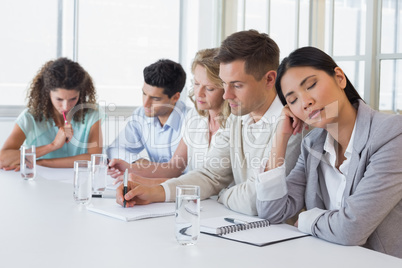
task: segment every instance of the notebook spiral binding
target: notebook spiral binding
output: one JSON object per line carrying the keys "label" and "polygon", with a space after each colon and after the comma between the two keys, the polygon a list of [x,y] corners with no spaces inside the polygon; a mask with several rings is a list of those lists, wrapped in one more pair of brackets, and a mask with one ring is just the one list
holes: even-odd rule
{"label": "notebook spiral binding", "polygon": [[219,232],[220,235],[224,235],[239,231],[247,230],[248,229],[257,228],[266,227],[270,225],[270,222],[267,220],[263,220],[255,222],[250,222],[247,224],[240,224],[225,226],[218,228]]}

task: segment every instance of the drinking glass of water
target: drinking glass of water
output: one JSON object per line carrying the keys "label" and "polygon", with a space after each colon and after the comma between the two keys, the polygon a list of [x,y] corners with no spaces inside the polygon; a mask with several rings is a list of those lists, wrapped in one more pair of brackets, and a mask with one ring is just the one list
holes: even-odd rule
{"label": "drinking glass of water", "polygon": [[184,185],[176,187],[176,201],[175,224],[175,233],[177,241],[182,245],[192,245],[196,244],[198,237],[200,233],[200,187],[192,185]]}
{"label": "drinking glass of water", "polygon": [[90,203],[92,196],[92,191],[91,187],[92,183],[91,168],[91,161],[79,160],[74,162],[74,190],[73,195],[76,203],[85,205]]}
{"label": "drinking glass of water", "polygon": [[36,174],[36,149],[35,145],[30,146],[24,145],[22,145],[20,149],[20,171],[22,178],[29,180],[31,180],[35,178]]}
{"label": "drinking glass of water", "polygon": [[107,155],[105,154],[93,154],[91,155],[92,175],[92,193],[95,194],[101,194],[106,190],[107,180]]}

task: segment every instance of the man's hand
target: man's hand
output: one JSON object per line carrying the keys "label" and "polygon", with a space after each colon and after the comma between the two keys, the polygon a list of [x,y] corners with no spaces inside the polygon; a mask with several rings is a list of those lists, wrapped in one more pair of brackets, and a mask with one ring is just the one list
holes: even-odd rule
{"label": "man's hand", "polygon": [[[109,175],[113,178],[117,178],[123,174],[125,170],[130,168],[130,164],[123,160],[114,158],[114,159],[111,160],[108,166],[110,167],[107,174]],[[114,182],[117,183],[118,181]]]}
{"label": "man's hand", "polygon": [[122,183],[116,190],[116,202],[123,206],[124,198],[126,201],[126,207],[132,207],[135,205],[143,205],[156,202],[165,202],[165,192],[162,186],[158,185],[154,186],[146,186],[133,181],[132,177],[136,175],[130,173],[130,179],[127,186],[128,190],[127,194],[123,198],[123,189],[124,187]]}

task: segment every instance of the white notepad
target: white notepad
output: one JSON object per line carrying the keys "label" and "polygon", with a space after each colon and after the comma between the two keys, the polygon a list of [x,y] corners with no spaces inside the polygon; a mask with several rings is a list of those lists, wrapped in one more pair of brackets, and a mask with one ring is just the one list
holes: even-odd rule
{"label": "white notepad", "polygon": [[[280,224],[272,225],[266,220],[255,217],[252,217],[244,215],[227,215],[225,216],[217,217],[201,220],[201,232],[223,238],[236,241],[258,246],[263,246],[289,240],[304,237],[308,235],[299,231],[296,227],[286,224]],[[224,218],[231,218],[247,222],[249,224],[235,224],[227,222]]]}
{"label": "white notepad", "polygon": [[102,203],[94,205],[92,204],[87,207],[88,210],[94,212],[125,221],[133,221],[142,219],[158,217],[174,215],[175,211],[175,203],[153,203],[146,205],[136,205],[133,207],[125,208],[118,204],[116,202],[114,199],[108,199],[102,200]]}

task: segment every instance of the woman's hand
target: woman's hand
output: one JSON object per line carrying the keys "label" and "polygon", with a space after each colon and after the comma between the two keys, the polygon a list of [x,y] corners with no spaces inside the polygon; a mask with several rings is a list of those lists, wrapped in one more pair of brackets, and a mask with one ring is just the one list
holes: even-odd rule
{"label": "woman's hand", "polygon": [[67,124],[64,126],[59,128],[58,132],[52,144],[56,149],[56,150],[62,148],[64,144],[70,142],[73,137],[73,130],[71,124]]}
{"label": "woman's hand", "polygon": [[282,111],[281,115],[281,119],[279,123],[278,122],[277,133],[283,134],[289,138],[290,138],[291,135],[295,135],[302,132],[303,128],[307,128],[308,126],[301,120],[294,115],[289,108],[288,105],[285,105]]}
{"label": "woman's hand", "polygon": [[20,159],[17,159],[19,160],[12,162],[14,163],[9,163],[11,164],[7,166],[3,166],[2,169],[6,171],[13,170],[17,172],[18,171],[20,171]]}
{"label": "woman's hand", "polygon": [[272,145],[270,155],[265,167],[265,172],[276,168],[280,166],[284,163],[288,142],[291,136],[302,132],[304,126],[304,122],[295,116],[286,104],[283,109],[280,117],[278,123],[275,134],[274,142]]}

